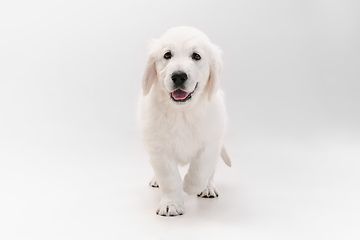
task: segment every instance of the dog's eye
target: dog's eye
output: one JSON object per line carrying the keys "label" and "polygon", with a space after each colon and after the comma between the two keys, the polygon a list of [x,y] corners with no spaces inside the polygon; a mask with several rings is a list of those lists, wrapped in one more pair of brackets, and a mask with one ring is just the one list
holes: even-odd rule
{"label": "dog's eye", "polygon": [[197,61],[201,59],[201,56],[197,53],[194,52],[192,55],[192,59]]}
{"label": "dog's eye", "polygon": [[172,56],[170,50],[168,53],[167,51],[164,55],[165,60],[166,59],[170,59]]}

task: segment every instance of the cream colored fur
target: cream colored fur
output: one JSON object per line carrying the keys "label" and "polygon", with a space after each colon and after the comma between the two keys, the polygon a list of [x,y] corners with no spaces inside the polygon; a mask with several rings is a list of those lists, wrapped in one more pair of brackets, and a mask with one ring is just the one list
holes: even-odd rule
{"label": "cream colored fur", "polygon": [[[221,52],[219,48],[211,43],[209,39],[199,30],[189,27],[177,27],[169,30],[157,40],[152,42],[142,80],[143,93],[139,100],[139,121],[144,144],[149,156],[155,174],[152,184],[159,185],[161,193],[161,200],[157,210],[158,214],[165,216],[176,216],[184,213],[183,190],[188,194],[197,194],[202,197],[217,197],[218,193],[213,180],[213,176],[216,164],[221,155],[225,162],[230,166],[231,162],[222,143],[226,119],[226,113],[222,94],[218,91],[220,74],[222,67]],[[194,92],[189,100],[181,103],[173,101],[170,96],[175,87],[170,75],[177,71],[184,71],[188,77],[183,88],[187,92]],[[183,165],[190,164],[188,172],[182,180],[178,170],[178,164]],[[195,51],[201,55],[201,60],[196,61],[190,57]],[[163,54],[169,50],[174,56],[170,59],[165,59]]]}

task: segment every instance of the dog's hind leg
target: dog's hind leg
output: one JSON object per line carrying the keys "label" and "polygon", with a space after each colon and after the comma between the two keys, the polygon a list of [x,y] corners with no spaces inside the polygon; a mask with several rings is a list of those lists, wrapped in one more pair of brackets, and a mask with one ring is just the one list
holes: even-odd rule
{"label": "dog's hind leg", "polygon": [[156,180],[155,175],[149,183],[149,186],[156,188],[159,188],[159,186]]}
{"label": "dog's hind leg", "polygon": [[213,177],[214,179],[214,172],[209,179],[207,186],[201,193],[197,194],[198,197],[205,198],[215,198],[219,196],[219,194],[214,182]]}
{"label": "dog's hind leg", "polygon": [[207,145],[203,150],[199,152],[197,156],[191,161],[189,169],[187,174],[185,175],[183,183],[183,188],[186,193],[190,195],[194,195],[199,193],[205,189],[209,184],[209,183],[213,185],[213,176],[216,164],[219,159],[221,147],[216,141]]}

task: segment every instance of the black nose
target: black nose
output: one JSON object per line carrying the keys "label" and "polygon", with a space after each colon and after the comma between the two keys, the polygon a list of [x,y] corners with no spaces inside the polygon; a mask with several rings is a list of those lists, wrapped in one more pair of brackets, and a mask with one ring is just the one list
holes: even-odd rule
{"label": "black nose", "polygon": [[175,84],[176,85],[182,85],[188,78],[186,73],[179,71],[178,72],[174,72],[171,77],[171,78]]}

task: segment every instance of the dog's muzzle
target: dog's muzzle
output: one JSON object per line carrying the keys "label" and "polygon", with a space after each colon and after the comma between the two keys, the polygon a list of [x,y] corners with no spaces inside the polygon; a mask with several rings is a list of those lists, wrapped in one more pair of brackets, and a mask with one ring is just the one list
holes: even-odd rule
{"label": "dog's muzzle", "polygon": [[192,95],[195,91],[198,85],[198,83],[197,83],[193,91],[189,93],[190,92],[183,91],[183,90],[179,88],[172,92],[171,93],[170,95],[173,101],[178,102],[184,102],[188,101],[191,97]]}

